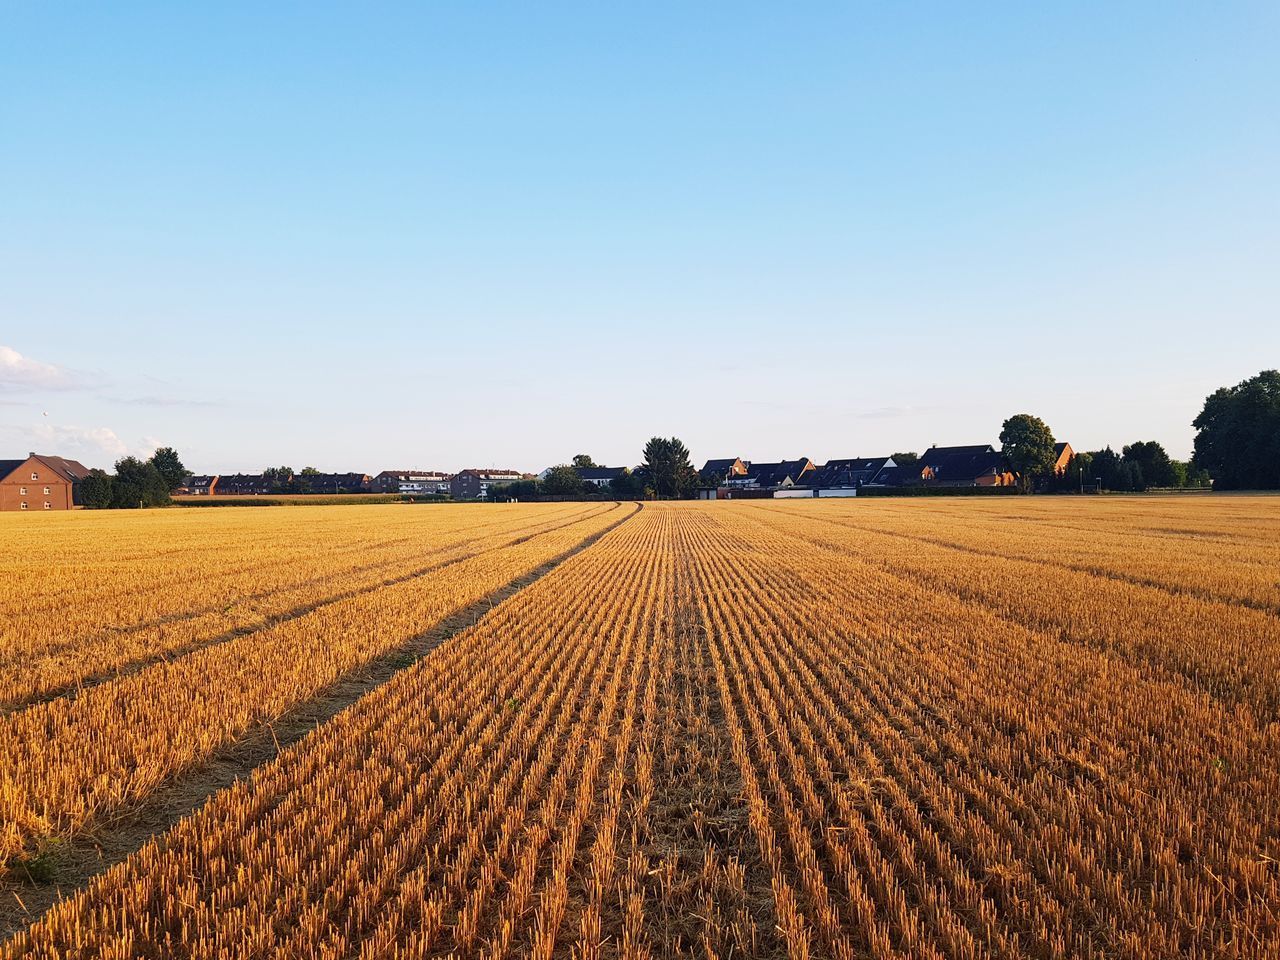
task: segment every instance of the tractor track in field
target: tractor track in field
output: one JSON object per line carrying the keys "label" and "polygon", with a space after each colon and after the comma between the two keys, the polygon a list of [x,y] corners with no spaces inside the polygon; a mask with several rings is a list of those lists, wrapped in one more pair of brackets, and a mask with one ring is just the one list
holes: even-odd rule
{"label": "tractor track in field", "polygon": [[435,624],[432,628],[335,683],[322,695],[297,706],[271,722],[261,724],[205,762],[183,772],[148,797],[87,834],[53,845],[34,871],[22,863],[10,864],[8,875],[0,878],[0,944],[38,919],[61,900],[75,895],[99,876],[197,810],[215,793],[245,778],[348,707],[456,635],[472,627],[492,609],[550,573],[573,556],[585,550],[644,510],[641,502],[623,516],[542,565]]}
{"label": "tractor track in field", "polygon": [[[325,607],[388,587],[434,574],[468,560],[525,543],[538,536],[555,532],[585,519],[589,511],[582,511],[555,525],[533,524],[511,530],[513,538],[496,546],[473,550],[413,568],[407,572],[386,577],[376,582],[328,594],[315,600],[266,616],[258,622],[229,630],[212,636],[136,658],[111,669],[82,677],[78,682],[50,688],[24,699],[0,704],[0,718],[62,699],[72,700],[95,687],[142,671],[158,663],[176,660],[203,649],[215,647],[241,637],[267,630],[289,621],[298,619]],[[428,554],[467,550],[477,540],[469,540],[452,547],[429,551]],[[183,613],[164,622],[177,622],[190,618]],[[369,564],[365,569],[375,570],[380,564]],[[252,595],[247,599],[257,599],[262,595]]]}

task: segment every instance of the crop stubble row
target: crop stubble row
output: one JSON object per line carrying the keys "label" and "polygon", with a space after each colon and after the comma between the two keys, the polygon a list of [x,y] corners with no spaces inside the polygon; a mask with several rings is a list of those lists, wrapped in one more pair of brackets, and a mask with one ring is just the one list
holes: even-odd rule
{"label": "crop stubble row", "polygon": [[[770,956],[856,958],[1268,957],[1280,950],[1280,729],[1269,719],[1266,670],[1205,675],[1187,665],[1177,629],[1187,593],[1151,591],[1169,598],[1167,664],[1159,647],[1084,642],[1045,618],[1019,617],[996,590],[1013,579],[1048,605],[1062,602],[1053,579],[1021,566],[983,580],[981,554],[935,546],[893,550],[900,538],[848,525],[867,518],[841,510],[651,505],[257,771],[8,944],[8,956],[555,957]],[[969,536],[963,523],[942,536]]]}

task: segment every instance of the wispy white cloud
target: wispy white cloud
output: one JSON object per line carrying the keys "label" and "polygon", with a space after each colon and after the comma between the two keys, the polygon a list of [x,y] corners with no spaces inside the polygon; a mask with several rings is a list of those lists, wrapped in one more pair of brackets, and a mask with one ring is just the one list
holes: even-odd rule
{"label": "wispy white cloud", "polygon": [[883,406],[860,411],[855,415],[861,419],[894,419],[921,415],[929,412],[930,408],[907,406]]}
{"label": "wispy white cloud", "polygon": [[51,453],[79,459],[85,456],[93,456],[99,459],[105,456],[113,460],[128,455],[131,451],[128,444],[110,427],[85,427],[45,423],[36,425],[31,431],[33,438]]}
{"label": "wispy white cloud", "polygon": [[[77,370],[24,355],[12,347],[0,344],[0,394],[31,393],[38,391],[97,391],[93,399],[106,403],[145,407],[203,408],[222,406],[222,401],[183,396],[174,390],[174,384],[146,374],[139,378],[147,383],[140,387],[148,392],[126,393],[130,388],[128,383],[96,373]],[[0,405],[13,405],[33,402],[25,399],[17,400],[0,397]],[[153,385],[158,385],[161,389],[156,391]]]}
{"label": "wispy white cloud", "polygon": [[132,455],[144,458],[149,457],[157,447],[165,445],[158,438],[146,436],[136,443],[129,442],[108,426],[87,427],[78,425],[52,423],[46,420],[27,426],[8,424],[0,425],[0,452],[7,456],[20,456],[29,451],[53,454],[79,460],[90,466],[108,467],[121,457]]}
{"label": "wispy white cloud", "polygon": [[132,397],[112,396],[101,396],[102,400],[114,403],[139,406],[196,408],[213,407],[221,405],[218,401],[157,395],[144,395]]}
{"label": "wispy white cloud", "polygon": [[66,368],[26,356],[9,346],[0,345],[0,389],[31,389],[56,390],[71,389],[81,386],[76,376]]}
{"label": "wispy white cloud", "polygon": [[158,449],[162,447],[169,446],[162,439],[152,436],[146,436],[142,438],[141,445],[137,448],[136,455],[141,457],[148,458]]}

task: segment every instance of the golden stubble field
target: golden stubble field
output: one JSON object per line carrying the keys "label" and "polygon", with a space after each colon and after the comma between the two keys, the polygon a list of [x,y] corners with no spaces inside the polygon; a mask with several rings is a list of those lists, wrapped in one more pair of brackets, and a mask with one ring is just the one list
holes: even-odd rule
{"label": "golden stubble field", "polygon": [[1280,952],[1280,497],[1032,498],[625,504],[292,507],[0,518],[0,856],[6,957],[318,957],[1265,958]]}

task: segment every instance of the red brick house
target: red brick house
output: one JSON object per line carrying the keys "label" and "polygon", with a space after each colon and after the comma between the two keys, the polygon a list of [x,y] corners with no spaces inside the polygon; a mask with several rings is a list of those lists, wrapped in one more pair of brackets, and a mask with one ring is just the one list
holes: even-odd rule
{"label": "red brick house", "polygon": [[31,453],[25,460],[0,460],[0,511],[43,511],[72,509],[76,502],[76,490],[80,481],[89,473],[89,469],[76,461],[54,456]]}

